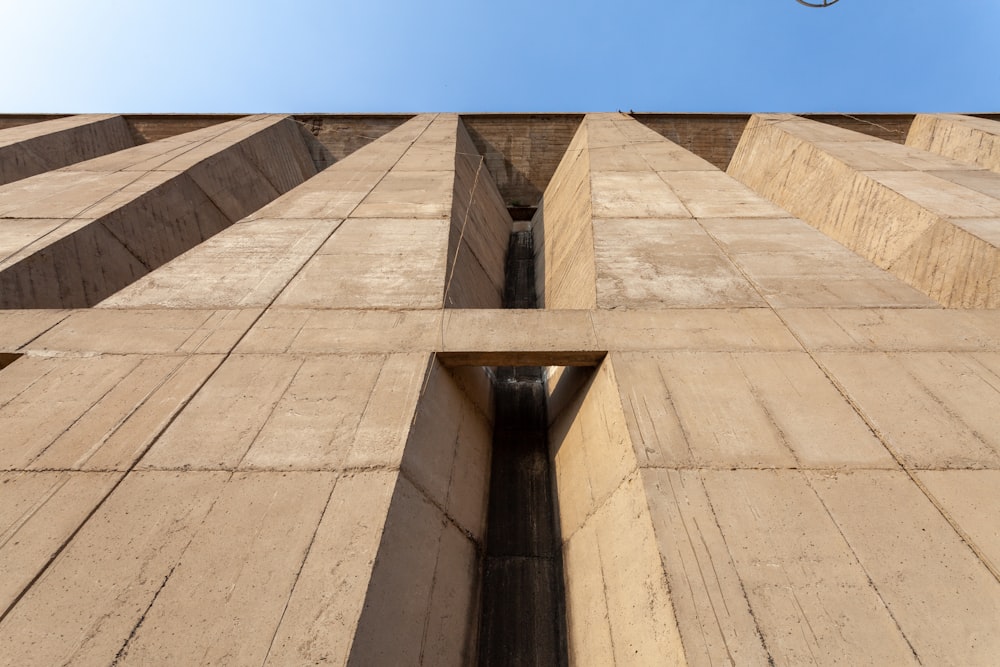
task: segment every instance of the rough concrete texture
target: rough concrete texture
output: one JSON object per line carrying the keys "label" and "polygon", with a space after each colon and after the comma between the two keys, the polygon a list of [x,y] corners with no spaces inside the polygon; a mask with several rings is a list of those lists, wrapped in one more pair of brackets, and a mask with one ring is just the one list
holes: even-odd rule
{"label": "rough concrete texture", "polygon": [[918,114],[914,119],[906,140],[906,145],[913,148],[934,153],[1000,173],[1000,122],[994,120],[954,114]]}
{"label": "rough concrete texture", "polygon": [[80,307],[93,305],[302,182],[315,172],[303,139],[293,121],[281,116],[258,116],[229,122],[157,142],[131,148],[0,187],[0,305],[9,308]]}
{"label": "rough concrete texture", "polygon": [[[705,160],[671,142],[634,119],[621,114],[588,114],[554,177],[533,223],[538,244],[539,282],[549,308],[633,309],[777,306],[934,306],[934,302],[893,276],[861,258],[747,188]],[[545,239],[551,229],[556,239]]]}
{"label": "rough concrete texture", "polygon": [[536,206],[583,118],[583,114],[462,114],[462,120],[493,179],[507,207],[531,207]]}
{"label": "rough concrete texture", "polygon": [[[0,665],[96,664],[469,665],[477,655],[493,423],[490,365],[567,365],[548,372],[548,409],[562,551],[570,664],[702,665],[907,664],[994,665],[1000,650],[1000,499],[995,490],[1000,478],[1000,309],[947,309],[830,237],[864,212],[868,225],[887,228],[946,207],[983,237],[993,232],[993,174],[967,158],[948,158],[813,121],[752,119],[731,167],[744,181],[761,169],[764,198],[627,115],[588,114],[552,173],[534,227],[543,310],[499,310],[497,272],[511,227],[502,191],[459,115],[417,115],[264,204],[223,183],[238,163],[211,157],[267,127],[304,141],[300,127],[278,117],[207,125],[184,157],[158,141],[0,187],[0,210],[32,209],[34,227],[113,212],[142,193],[110,197],[126,178],[187,178],[213,158],[218,206],[193,197],[193,212],[253,205],[231,225],[92,308],[7,309],[0,318]],[[802,203],[837,195],[827,229],[782,200],[785,191]],[[794,147],[799,150],[784,191],[766,181]],[[165,220],[171,199],[148,202],[154,220]],[[876,177],[898,189],[847,186]],[[563,117],[536,136],[567,131]],[[968,285],[990,277],[973,264]],[[523,153],[503,159],[528,166]],[[170,173],[153,168],[173,158]]]}
{"label": "rough concrete texture", "polygon": [[[1000,176],[975,164],[911,147],[920,137],[936,131],[926,128],[926,121],[915,122],[914,138],[906,146],[877,140],[862,134],[793,116],[773,114],[752,117],[727,172],[841,243],[947,307],[990,308],[1000,307]],[[976,151],[981,137],[968,133],[943,131],[949,143],[967,143],[966,152]]]}
{"label": "rough concrete texture", "polygon": [[131,147],[134,143],[126,121],[121,116],[109,115],[80,115],[40,122],[0,131],[0,186],[8,183]]}
{"label": "rough concrete texture", "polygon": [[171,308],[314,307],[359,309],[440,308],[443,301],[449,307],[500,307],[505,246],[512,222],[456,114],[418,115],[209,240],[100,304],[110,308],[162,307]]}

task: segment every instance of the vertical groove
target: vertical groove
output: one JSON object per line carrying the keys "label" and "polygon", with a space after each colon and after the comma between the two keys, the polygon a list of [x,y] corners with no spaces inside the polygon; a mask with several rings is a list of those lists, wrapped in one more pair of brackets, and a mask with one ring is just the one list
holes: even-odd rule
{"label": "vertical groove", "polygon": [[[561,544],[556,522],[552,474],[548,450],[546,396],[543,370],[539,367],[498,367],[494,379],[495,416],[479,647],[479,665],[567,665],[564,589]],[[515,231],[510,238],[506,268],[504,304],[506,308],[536,308],[533,239],[531,231]]]}

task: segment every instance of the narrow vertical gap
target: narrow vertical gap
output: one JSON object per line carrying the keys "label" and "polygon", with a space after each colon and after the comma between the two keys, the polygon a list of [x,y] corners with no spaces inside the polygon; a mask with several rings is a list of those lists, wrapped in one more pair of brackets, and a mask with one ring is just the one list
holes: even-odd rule
{"label": "narrow vertical gap", "polygon": [[[542,367],[497,367],[494,377],[494,398],[495,414],[479,647],[479,665],[567,665],[564,586],[561,544],[554,502],[554,486],[549,456],[545,381]],[[510,237],[506,268],[504,304],[505,308],[536,308],[537,302],[535,291],[533,232],[517,226]]]}

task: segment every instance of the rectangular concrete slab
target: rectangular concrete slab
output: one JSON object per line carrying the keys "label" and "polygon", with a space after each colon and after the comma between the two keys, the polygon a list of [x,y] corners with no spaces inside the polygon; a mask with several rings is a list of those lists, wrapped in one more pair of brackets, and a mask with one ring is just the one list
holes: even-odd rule
{"label": "rectangular concrete slab", "polygon": [[377,553],[397,474],[393,472],[373,471],[345,475],[338,479],[273,639],[270,650],[262,664],[282,665],[328,660],[343,665],[349,656],[371,576],[371,565]]}
{"label": "rectangular concrete slab", "polygon": [[768,653],[777,664],[824,664],[839,661],[899,665],[920,663],[911,646],[912,637],[903,634],[877,588],[870,581],[868,572],[849,544],[804,475],[795,471],[704,471],[700,475]]}
{"label": "rectangular concrete slab", "polygon": [[215,354],[229,352],[236,344],[260,315],[260,310],[233,310],[229,311],[199,310],[168,311],[162,310],[130,310],[97,309],[74,311],[69,319],[34,341],[27,347],[42,354],[49,352],[81,352],[127,354],[133,353],[154,354]]}
{"label": "rectangular concrete slab", "polygon": [[962,353],[821,353],[816,358],[896,457],[907,467],[922,469],[958,468],[995,468],[1000,466],[1000,433],[993,426],[1000,382],[995,369],[982,364],[978,359]]}
{"label": "rectangular concrete slab", "polygon": [[810,310],[790,309],[781,311],[781,316],[798,339],[810,350],[904,351],[1000,351],[1000,311],[992,310],[964,311],[893,309],[821,309]]}
{"label": "rectangular concrete slab", "polygon": [[896,467],[892,457],[811,359],[804,353],[618,353],[613,356],[623,386],[633,388],[621,397],[639,458],[651,465],[675,468],[697,466],[717,468],[770,467]]}
{"label": "rectangular concrete slab", "polygon": [[1000,640],[996,632],[996,619],[1000,617],[1000,584],[907,475],[893,472],[858,472],[834,476],[814,476],[812,482],[824,504],[911,645],[915,656],[921,663],[984,665],[991,663],[997,654]]}
{"label": "rectangular concrete slab", "polygon": [[[261,663],[271,649],[271,642],[303,564],[335,483],[332,473],[246,473],[234,475],[226,484],[184,551],[184,558],[171,569],[141,620],[114,658],[121,664],[142,665],[164,660],[176,664],[199,662],[213,663],[229,661]],[[176,640],[178,631],[186,634],[183,643]]]}
{"label": "rectangular concrete slab", "polygon": [[272,308],[265,312],[236,348],[238,352],[253,353],[359,353],[370,352],[381,353],[441,349],[442,321],[444,314],[426,310],[407,310],[393,311]]}
{"label": "rectangular concrete slab", "polygon": [[129,474],[46,571],[40,581],[28,591],[0,625],[0,653],[8,664],[52,664],[56,663],[105,664],[113,662],[168,580],[224,487],[229,473],[153,473]]}
{"label": "rectangular concrete slab", "polygon": [[6,613],[34,579],[58,553],[92,511],[112,489],[122,475],[117,473],[46,472],[0,472],[0,556],[5,564],[0,577],[0,613]]}

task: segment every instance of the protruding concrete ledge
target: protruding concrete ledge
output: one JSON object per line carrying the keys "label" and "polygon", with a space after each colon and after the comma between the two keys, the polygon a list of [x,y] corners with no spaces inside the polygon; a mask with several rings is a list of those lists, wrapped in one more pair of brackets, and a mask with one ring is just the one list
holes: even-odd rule
{"label": "protruding concrete ledge", "polygon": [[948,307],[1000,308],[1000,242],[995,229],[1000,216],[1000,175],[949,158],[789,115],[755,115],[751,120],[729,168],[729,173],[834,239]]}
{"label": "protruding concrete ledge", "polygon": [[519,350],[506,352],[500,351],[482,351],[438,352],[436,356],[445,367],[463,366],[598,366],[607,353],[603,351],[577,351],[573,350],[561,351],[543,350],[545,351]]}
{"label": "protruding concrete ledge", "polygon": [[918,114],[914,120],[906,140],[906,145],[913,148],[931,152],[996,172],[1000,172],[1000,121],[954,114]]}
{"label": "protruding concrete ledge", "polygon": [[821,306],[935,306],[935,302],[912,287],[820,233],[695,154],[670,141],[630,117],[620,114],[588,114],[548,189],[532,224],[537,243],[546,244],[538,252],[539,285],[545,289],[548,307],[618,309]]}
{"label": "protruding concrete ledge", "polygon": [[0,306],[9,308],[91,306],[305,180],[315,172],[302,137],[294,122],[283,116],[261,116],[238,120],[97,158],[0,188],[0,217],[4,218],[0,250]]}
{"label": "protruding concrete ledge", "polygon": [[0,131],[0,186],[5,184],[135,146],[124,117],[113,115],[80,115],[40,122]]}

